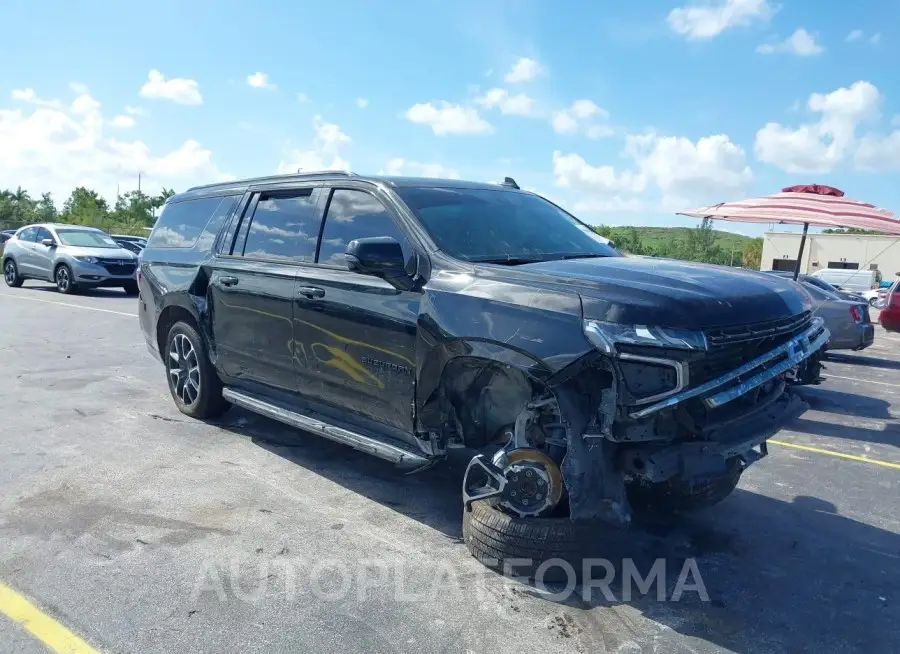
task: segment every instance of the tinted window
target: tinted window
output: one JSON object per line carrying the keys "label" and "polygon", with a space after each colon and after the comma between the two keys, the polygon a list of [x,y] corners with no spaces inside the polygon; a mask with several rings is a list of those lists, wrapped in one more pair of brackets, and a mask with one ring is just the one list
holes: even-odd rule
{"label": "tinted window", "polygon": [[41,243],[45,239],[53,239],[54,241],[53,236],[49,230],[45,228],[41,227],[38,228],[36,238],[35,237],[36,242]]}
{"label": "tinted window", "polygon": [[357,238],[385,236],[392,237],[403,245],[406,239],[399,230],[384,206],[378,199],[368,193],[360,191],[339,189],[334,191],[329,204],[318,257],[319,263],[346,267],[344,254],[347,244]]}
{"label": "tinted window", "polygon": [[193,247],[213,213],[224,199],[220,197],[214,197],[168,203],[164,207],[149,238],[148,247],[171,248],[184,248]]}
{"label": "tinted window", "polygon": [[[195,245],[199,249],[207,250],[211,249],[220,230],[225,220],[229,217],[241,196],[225,196],[222,200],[205,226]],[[137,239],[136,244],[141,247],[145,247],[146,244]]]}
{"label": "tinted window", "polygon": [[550,260],[581,255],[596,256],[623,256],[591,229],[551,203],[536,195],[505,189],[487,189],[400,187],[396,191],[419,219],[440,249],[457,258],[475,261],[483,260],[502,261],[507,259],[536,260]]}
{"label": "tinted window", "polygon": [[27,227],[18,232],[17,236],[18,240],[23,241],[27,241],[34,242],[37,232],[37,227]]}
{"label": "tinted window", "polygon": [[262,194],[252,216],[243,251],[244,257],[274,259],[288,259],[292,261],[313,262],[320,223],[318,219],[312,189],[299,192],[293,192],[289,194]]}

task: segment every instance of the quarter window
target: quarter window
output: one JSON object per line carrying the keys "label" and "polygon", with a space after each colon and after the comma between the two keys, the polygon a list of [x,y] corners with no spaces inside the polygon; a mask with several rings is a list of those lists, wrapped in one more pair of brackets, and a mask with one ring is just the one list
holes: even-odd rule
{"label": "quarter window", "polygon": [[344,254],[347,244],[354,239],[385,236],[395,238],[404,248],[404,253],[409,251],[403,235],[397,227],[384,205],[376,198],[370,194],[362,191],[342,189],[333,190],[328,209],[319,250],[318,263],[346,267]]}
{"label": "quarter window", "polygon": [[253,258],[287,260],[310,263],[314,261],[320,223],[317,217],[316,207],[312,188],[298,192],[271,194],[262,194],[255,208],[249,227],[243,249],[243,256]]}

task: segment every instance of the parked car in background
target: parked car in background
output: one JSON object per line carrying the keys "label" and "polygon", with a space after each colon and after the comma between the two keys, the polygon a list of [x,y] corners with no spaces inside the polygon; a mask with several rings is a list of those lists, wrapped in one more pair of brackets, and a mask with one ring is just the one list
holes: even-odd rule
{"label": "parked car in background", "polygon": [[[832,293],[842,299],[855,302],[868,302],[866,295],[845,291],[838,288],[823,279],[807,274],[799,274],[798,281],[818,288],[824,291]],[[786,278],[793,279],[793,273],[781,271],[763,271],[767,273],[781,276]]]}
{"label": "parked car in background", "polygon": [[120,287],[130,294],[137,294],[136,271],[137,257],[129,251],[120,247],[109,235],[99,229],[67,224],[35,224],[21,228],[5,245],[2,259],[5,283],[11,287],[20,287],[26,278],[54,282],[59,292],[67,294],[76,293],[79,289],[101,287]]}
{"label": "parked car in background", "polygon": [[0,248],[15,234],[16,230],[9,229],[11,230],[6,230],[0,231]]}
{"label": "parked car in background", "polygon": [[882,274],[879,270],[837,269],[830,268],[816,271],[812,276],[822,280],[843,291],[861,294],[879,288],[883,279]]}
{"label": "parked car in background", "polygon": [[828,345],[828,351],[841,349],[862,350],[874,343],[874,326],[871,322],[867,303],[863,301],[849,301],[804,280],[802,284],[813,300],[814,308],[812,313],[824,319],[831,336]]}
{"label": "parked car in background", "polygon": [[113,234],[111,237],[117,244],[136,255],[140,253],[146,246],[147,242],[146,238],[128,235],[117,235]]}
{"label": "parked car in background", "polygon": [[895,281],[889,290],[888,294],[883,302],[879,315],[879,322],[886,331],[892,332],[896,332],[900,331],[900,295],[896,292],[899,281]]}

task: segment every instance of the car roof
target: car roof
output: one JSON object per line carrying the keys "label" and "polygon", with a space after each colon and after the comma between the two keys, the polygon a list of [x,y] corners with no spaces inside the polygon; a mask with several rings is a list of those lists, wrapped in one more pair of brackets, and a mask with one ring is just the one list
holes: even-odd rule
{"label": "car roof", "polygon": [[352,180],[386,185],[397,188],[408,187],[419,187],[517,191],[527,193],[511,186],[498,183],[465,181],[457,179],[410,177],[382,175],[360,175],[344,171],[317,171],[310,172],[250,178],[193,187],[179,194],[172,196],[168,201],[176,201],[196,197],[242,193],[256,185],[301,183],[310,181],[335,182]]}

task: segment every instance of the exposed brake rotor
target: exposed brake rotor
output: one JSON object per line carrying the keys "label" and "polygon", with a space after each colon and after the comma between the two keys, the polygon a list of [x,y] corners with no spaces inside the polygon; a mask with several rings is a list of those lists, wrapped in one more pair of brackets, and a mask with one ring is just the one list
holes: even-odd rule
{"label": "exposed brake rotor", "polygon": [[561,473],[557,464],[542,451],[531,448],[520,448],[499,453],[494,462],[501,464],[506,484],[500,499],[501,506],[521,517],[533,517],[547,514],[557,506],[562,497],[564,487]]}

